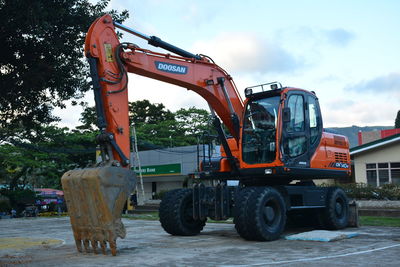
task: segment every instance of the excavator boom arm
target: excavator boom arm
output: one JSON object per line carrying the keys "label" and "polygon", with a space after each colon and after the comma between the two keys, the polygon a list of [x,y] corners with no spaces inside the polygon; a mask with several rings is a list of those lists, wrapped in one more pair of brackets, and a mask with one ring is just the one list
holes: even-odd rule
{"label": "excavator boom arm", "polygon": [[[85,54],[89,62],[96,105],[96,110],[100,132],[97,139],[102,151],[102,161],[98,167],[73,170],[64,174],[61,180],[65,195],[77,249],[82,252],[82,245],[86,251],[90,250],[90,243],[95,253],[99,245],[104,254],[108,243],[113,255],[116,255],[116,241],[117,237],[124,238],[125,230],[121,220],[121,214],[124,204],[135,186],[135,173],[130,170],[129,154],[130,150],[128,94],[128,72],[137,74],[169,83],[192,90],[200,95],[209,103],[211,108],[222,120],[238,143],[239,139],[240,119],[243,112],[243,102],[230,76],[222,69],[205,56],[195,55],[169,44],[154,36],[149,37],[117,23],[114,24],[110,15],[106,15],[97,19],[90,27],[85,40]],[[163,54],[139,48],[133,44],[119,42],[114,25],[149,41],[151,45],[163,48],[178,55]],[[230,150],[220,126],[218,131],[228,155]],[[230,160],[233,170],[236,164],[231,155]],[[216,115],[214,121],[217,126],[220,122]]]}
{"label": "excavator boom arm", "polygon": [[[111,16],[105,15],[94,22],[90,28],[86,37],[85,46],[86,57],[97,59],[97,71],[100,83],[100,91],[102,103],[96,103],[97,106],[102,105],[107,123],[106,132],[111,133],[119,147],[127,157],[129,150],[127,80],[127,72],[133,73],[179,86],[194,91],[205,99],[227,127],[234,138],[239,142],[239,131],[240,119],[243,112],[243,102],[231,77],[221,68],[207,58],[192,54],[165,42],[154,36],[149,37],[117,23],[113,23]],[[145,39],[151,44],[162,47],[186,57],[159,53],[139,48],[133,44],[120,43],[115,30],[116,26],[128,32]],[[114,157],[121,161],[121,155],[114,149]]]}

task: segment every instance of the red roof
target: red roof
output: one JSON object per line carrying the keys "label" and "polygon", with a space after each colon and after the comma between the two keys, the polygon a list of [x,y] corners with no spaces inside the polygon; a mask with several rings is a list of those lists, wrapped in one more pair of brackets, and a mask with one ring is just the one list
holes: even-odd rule
{"label": "red roof", "polygon": [[41,195],[57,195],[62,196],[64,195],[63,191],[55,189],[47,188],[35,188],[34,191],[39,192],[40,192]]}

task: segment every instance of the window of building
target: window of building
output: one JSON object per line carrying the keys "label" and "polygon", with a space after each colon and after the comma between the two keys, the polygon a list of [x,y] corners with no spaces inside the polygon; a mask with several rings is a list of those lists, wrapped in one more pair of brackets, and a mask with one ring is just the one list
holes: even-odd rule
{"label": "window of building", "polygon": [[396,184],[400,184],[400,162],[392,162],[390,163],[367,163],[366,166],[366,171],[367,183],[368,185],[377,186],[382,186],[382,185],[391,183]]}

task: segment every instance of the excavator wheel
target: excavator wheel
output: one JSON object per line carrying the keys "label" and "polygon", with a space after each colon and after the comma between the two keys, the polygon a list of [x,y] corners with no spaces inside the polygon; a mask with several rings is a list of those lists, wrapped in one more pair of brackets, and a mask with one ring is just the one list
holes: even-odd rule
{"label": "excavator wheel", "polygon": [[98,253],[99,245],[104,255],[106,253],[108,243],[113,256],[117,254],[116,247],[116,241],[117,237],[124,238],[126,234],[125,228],[121,220],[123,207],[135,185],[135,174],[133,171],[119,167],[98,167],[96,168],[89,168],[72,170],[67,172],[62,176],[61,180],[76,245],[79,252],[83,252],[82,245],[86,252]]}
{"label": "excavator wheel", "polygon": [[185,236],[191,236],[199,234],[205,225],[206,220],[197,220],[193,219],[193,195],[192,189],[178,189],[167,192],[160,203],[159,212],[160,222],[164,230],[168,233],[172,235]]}
{"label": "excavator wheel", "polygon": [[258,189],[255,187],[243,187],[239,192],[236,197],[235,201],[234,216],[234,220],[235,228],[239,235],[243,238],[247,240],[254,240],[254,233],[251,228],[248,224],[248,198]]}
{"label": "excavator wheel", "polygon": [[349,202],[347,197],[343,189],[336,187],[330,187],[327,196],[327,207],[323,210],[321,214],[323,227],[327,229],[333,230],[342,229],[347,227],[349,218]]}
{"label": "excavator wheel", "polygon": [[281,193],[273,187],[259,187],[250,194],[245,205],[245,213],[247,217],[247,223],[248,231],[252,233],[248,238],[244,237],[249,240],[264,241],[270,241],[278,239],[281,235],[285,227],[286,221],[286,207],[284,199]]}

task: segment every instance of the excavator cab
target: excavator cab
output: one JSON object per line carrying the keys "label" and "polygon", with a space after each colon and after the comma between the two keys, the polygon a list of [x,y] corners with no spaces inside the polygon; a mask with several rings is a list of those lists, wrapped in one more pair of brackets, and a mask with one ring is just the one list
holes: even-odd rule
{"label": "excavator cab", "polygon": [[[214,159],[213,168],[209,167],[205,172],[200,173],[199,177],[209,178],[215,176],[224,179],[231,179],[235,178],[245,184],[251,180],[266,184],[273,180],[277,184],[287,184],[294,180],[303,180],[341,178],[346,179],[350,174],[350,158],[348,150],[349,144],[347,138],[343,136],[323,131],[323,123],[317,96],[314,92],[296,88],[284,87],[275,82],[245,88],[246,99],[244,105],[239,145],[239,147],[233,138],[228,138],[227,146],[221,141],[222,156],[217,164],[218,159]],[[229,162],[229,157],[234,158]]]}
{"label": "excavator cab", "polygon": [[245,89],[248,100],[246,104],[243,123],[242,144],[242,157],[245,164],[270,164],[278,166],[281,160],[286,167],[310,168],[311,164],[311,159],[322,137],[322,119],[316,95],[312,92],[294,88],[285,88],[273,86],[271,90],[253,93],[254,88],[263,87],[267,85],[277,85],[277,83],[271,83]]}

